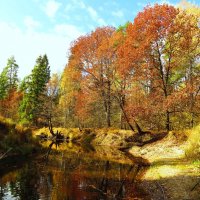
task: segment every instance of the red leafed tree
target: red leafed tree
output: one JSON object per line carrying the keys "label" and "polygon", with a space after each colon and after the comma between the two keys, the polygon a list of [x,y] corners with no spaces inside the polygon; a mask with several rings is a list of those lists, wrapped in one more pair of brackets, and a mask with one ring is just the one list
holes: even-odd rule
{"label": "red leafed tree", "polygon": [[110,46],[109,40],[114,32],[114,28],[110,27],[105,27],[101,28],[98,28],[92,33],[80,38],[72,44],[71,51],[71,55],[76,61],[75,68],[80,70],[82,74],[82,79],[88,83],[87,86],[90,91],[98,92],[99,95],[98,98],[101,99],[102,105],[103,105],[106,118],[106,123],[109,128],[111,125],[111,114],[112,100],[111,96],[114,73],[115,73],[113,62],[114,58],[115,58],[115,54],[113,50]]}
{"label": "red leafed tree", "polygon": [[98,121],[105,121],[109,128],[112,122],[120,119],[115,117],[120,114],[121,108],[121,128],[125,127],[123,121],[126,121],[131,129],[134,130],[133,125],[134,121],[138,121],[143,125],[150,128],[155,128],[171,130],[180,120],[176,121],[178,115],[179,120],[182,115],[187,115],[191,125],[192,126],[197,118],[199,105],[199,95],[200,91],[199,84],[199,36],[198,17],[179,10],[170,5],[156,5],[152,6],[148,6],[141,12],[136,17],[133,23],[128,23],[116,30],[111,27],[98,28],[93,32],[79,38],[71,44],[69,62],[63,74],[62,89],[64,88],[67,95],[62,95],[61,100],[63,107],[73,107],[71,114],[77,117],[78,121],[85,122],[92,124],[90,119],[102,116]]}
{"label": "red leafed tree", "polygon": [[[168,37],[170,29],[174,25],[174,21],[178,13],[178,10],[171,6],[165,5],[156,5],[152,7],[149,6],[144,9],[144,11],[139,13],[135,19],[133,24],[132,22],[127,28],[127,36],[125,42],[119,51],[119,54],[123,57],[122,62],[126,63],[124,71],[133,74],[136,82],[135,84],[140,88],[146,91],[147,94],[151,99],[149,107],[155,108],[156,102],[152,101],[155,100],[160,99],[161,103],[171,94],[172,88],[170,83],[170,79],[174,70],[175,66],[173,63],[173,56],[175,48],[176,48],[175,43],[171,42],[170,44],[170,48],[168,48]],[[166,109],[165,113],[166,117],[166,129],[169,130],[170,128],[170,111]]]}
{"label": "red leafed tree", "polygon": [[0,114],[5,117],[8,118],[12,118],[14,120],[18,120],[19,118],[18,113],[20,101],[22,100],[23,96],[24,95],[20,92],[16,91],[16,89],[13,89],[9,91],[7,97],[4,99],[0,101]]}

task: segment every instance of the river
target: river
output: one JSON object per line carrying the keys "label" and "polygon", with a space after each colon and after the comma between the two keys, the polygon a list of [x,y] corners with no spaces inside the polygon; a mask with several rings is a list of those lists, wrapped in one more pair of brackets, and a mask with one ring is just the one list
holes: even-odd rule
{"label": "river", "polygon": [[144,192],[139,188],[137,186],[134,181],[139,172],[141,167],[137,164],[133,164],[133,162],[121,152],[111,148],[105,147],[97,147],[96,149],[90,148],[84,148],[74,145],[65,143],[58,146],[53,145],[47,160],[45,154],[44,159],[37,159],[26,162],[16,169],[10,171],[3,175],[0,180],[0,196],[2,200],[13,199],[40,199],[77,200],[86,199],[90,200],[99,199],[124,199],[129,197],[136,198],[145,198]]}
{"label": "river", "polygon": [[[132,161],[132,158],[126,155],[122,152],[110,147],[99,146],[94,148],[92,147],[83,147],[67,143],[57,145],[53,144],[50,151],[48,151],[43,155],[37,158],[22,162],[20,162],[5,172],[0,174],[0,199],[5,200],[50,200],[105,200],[138,200],[142,199],[146,200],[151,199],[167,199],[167,196],[160,183],[156,181],[140,181],[140,178],[149,168],[140,163]],[[51,144],[47,142],[43,146],[48,146]]]}

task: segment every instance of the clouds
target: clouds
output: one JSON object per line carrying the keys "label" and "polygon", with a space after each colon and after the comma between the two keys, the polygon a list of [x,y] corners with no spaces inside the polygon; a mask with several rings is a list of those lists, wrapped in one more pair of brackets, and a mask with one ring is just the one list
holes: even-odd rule
{"label": "clouds", "polygon": [[117,11],[112,11],[112,15],[115,17],[121,18],[124,17],[124,12],[123,14],[122,10],[115,10]]}
{"label": "clouds", "polygon": [[51,18],[54,18],[59,9],[62,4],[60,2],[53,0],[49,0],[46,4],[44,8],[44,10],[47,16]]}
{"label": "clouds", "polygon": [[98,17],[97,11],[90,6],[87,8],[87,10],[89,14],[92,18],[93,19],[99,18]]}
{"label": "clouds", "polygon": [[41,54],[47,53],[52,71],[55,72],[59,69],[62,70],[67,61],[67,53],[71,42],[81,35],[93,31],[96,27],[109,25],[118,26],[125,23],[127,21],[133,19],[133,12],[135,7],[137,7],[136,2],[134,7],[134,2],[124,1],[105,1],[73,0],[31,0],[29,1],[21,0],[13,6],[10,6],[9,1],[2,1],[0,4],[0,31],[1,35],[0,40],[0,72],[6,64],[8,57],[14,55],[20,67],[20,78],[28,74],[29,74],[35,63],[36,58]]}
{"label": "clouds", "polygon": [[73,25],[69,24],[57,24],[54,28],[56,34],[63,36],[69,37],[67,38],[71,40],[72,40],[78,37],[82,34],[84,33],[77,27]]}
{"label": "clouds", "polygon": [[105,26],[106,24],[106,23],[103,18],[100,17],[95,9],[90,6],[86,8],[86,9],[90,16],[92,20],[95,20],[93,21],[97,22],[97,24],[101,26]]}
{"label": "clouds", "polygon": [[68,2],[68,3],[65,7],[65,11],[69,13],[72,12],[80,13],[80,14],[85,16],[84,18],[76,15],[72,18],[71,19],[71,20],[76,19],[80,21],[86,20],[86,19],[88,20],[86,24],[92,24],[93,22],[93,26],[89,25],[87,26],[94,27],[94,23],[98,26],[105,26],[106,24],[105,20],[101,17],[96,9],[90,5],[87,5],[84,1],[78,0],[80,1],[74,0],[72,0]]}
{"label": "clouds", "polygon": [[[51,68],[52,72],[62,71],[64,67],[67,62],[67,52],[70,45],[71,41],[75,39],[83,33],[76,27],[72,25],[68,24],[58,24],[49,32],[38,32],[32,28],[32,31],[28,31],[28,29],[24,31],[18,27],[12,25],[4,22],[0,22],[0,30],[1,34],[0,41],[1,46],[0,47],[0,72],[6,64],[8,58],[12,55],[14,55],[16,60],[20,67],[19,72],[21,78],[30,73],[35,63],[36,58],[41,54],[47,54]],[[30,17],[26,17],[24,21],[29,26],[32,22],[36,25],[35,21]]]}
{"label": "clouds", "polygon": [[41,24],[39,24],[41,23],[35,20],[30,16],[26,16],[24,20],[24,23],[27,29],[27,30],[31,31],[36,29],[36,28],[40,27]]}

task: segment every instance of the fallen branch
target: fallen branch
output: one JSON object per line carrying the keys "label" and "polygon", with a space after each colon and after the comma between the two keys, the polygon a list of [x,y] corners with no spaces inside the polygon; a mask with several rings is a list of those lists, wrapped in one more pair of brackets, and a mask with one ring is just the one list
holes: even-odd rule
{"label": "fallen branch", "polygon": [[196,183],[191,190],[192,192],[200,183],[200,181]]}
{"label": "fallen branch", "polygon": [[5,152],[2,156],[1,154],[0,160],[4,158],[13,148],[10,148],[6,151],[8,152]]}

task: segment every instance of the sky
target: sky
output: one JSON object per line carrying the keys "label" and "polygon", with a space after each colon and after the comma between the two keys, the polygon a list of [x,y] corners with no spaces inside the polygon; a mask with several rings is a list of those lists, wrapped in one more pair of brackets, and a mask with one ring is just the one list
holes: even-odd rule
{"label": "sky", "polygon": [[0,73],[5,66],[9,57],[14,56],[17,64],[19,65],[19,76],[21,79],[25,76],[30,74],[35,64],[36,59],[40,55],[47,54],[49,61],[52,73],[61,73],[67,63],[69,52],[70,43],[80,36],[93,31],[97,27],[108,26],[106,25],[117,27],[124,24],[128,21],[132,21],[139,11],[142,11],[147,4],[164,3],[175,5],[180,1],[178,0],[157,1],[155,0],[142,0],[138,1],[132,0],[0,0]]}

